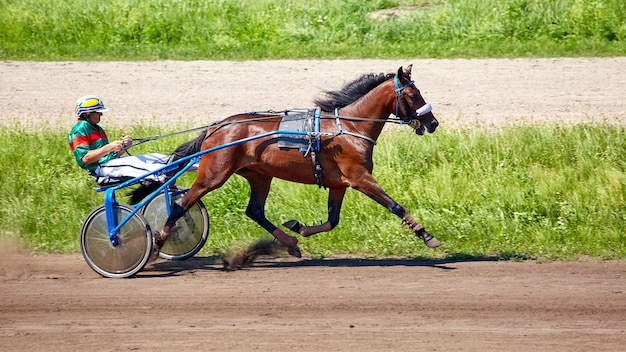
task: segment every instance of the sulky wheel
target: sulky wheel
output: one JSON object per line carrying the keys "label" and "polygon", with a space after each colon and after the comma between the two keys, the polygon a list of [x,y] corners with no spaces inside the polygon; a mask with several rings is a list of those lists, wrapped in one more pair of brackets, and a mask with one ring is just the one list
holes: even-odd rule
{"label": "sulky wheel", "polygon": [[[152,255],[153,240],[149,225],[141,215],[136,213],[120,228],[117,234],[117,244],[115,245],[109,240],[107,225],[105,206],[103,205],[94,209],[87,217],[83,224],[80,234],[80,242],[81,250],[86,261],[92,269],[103,276],[113,278],[122,278],[131,276],[142,270]],[[113,209],[115,221],[117,225],[133,211],[132,207],[121,204],[114,204]]]}
{"label": "sulky wheel", "polygon": [[[170,260],[181,260],[189,258],[195,255],[204,245],[208,237],[209,231],[209,219],[207,211],[203,203],[199,199],[194,205],[190,207],[184,215],[177,221],[175,226],[171,229],[167,239],[160,251],[159,257]],[[162,228],[168,216],[164,195],[162,192],[146,205],[143,210],[143,214],[152,229],[157,229]],[[172,202],[182,198],[183,194],[177,188],[171,198]],[[172,189],[168,191],[172,194]]]}

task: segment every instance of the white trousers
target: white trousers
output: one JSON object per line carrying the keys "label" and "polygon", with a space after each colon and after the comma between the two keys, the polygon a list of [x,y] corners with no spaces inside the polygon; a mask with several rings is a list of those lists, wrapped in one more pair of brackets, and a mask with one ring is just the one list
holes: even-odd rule
{"label": "white trousers", "polygon": [[[123,178],[127,177],[134,178],[139,177],[156,170],[166,165],[170,156],[158,153],[150,153],[141,155],[120,157],[109,161],[100,165],[92,174],[97,183],[102,183],[111,178]],[[157,176],[152,174],[144,178],[162,182],[165,180],[165,175]]]}

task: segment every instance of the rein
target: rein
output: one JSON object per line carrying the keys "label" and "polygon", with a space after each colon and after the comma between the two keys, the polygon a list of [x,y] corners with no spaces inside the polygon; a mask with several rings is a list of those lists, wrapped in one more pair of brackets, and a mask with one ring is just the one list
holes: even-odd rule
{"label": "rein", "polygon": [[211,124],[209,125],[195,128],[187,130],[176,132],[170,134],[164,135],[157,135],[149,137],[133,139],[133,146],[135,146],[146,142],[160,139],[177,135],[189,133],[197,131],[206,130],[214,125],[215,124]]}
{"label": "rein", "polygon": [[[133,139],[132,147],[151,141],[183,134],[199,131],[205,131],[211,128],[218,129],[229,125],[247,122],[268,120],[285,115],[290,111],[294,111],[299,109],[293,109],[291,110],[276,111],[272,110],[256,112],[246,112],[245,114],[255,115],[258,114],[268,114],[273,115],[245,120],[230,121],[228,122],[216,121],[208,125],[181,131],[163,135],[157,135],[149,137]],[[351,116],[339,115],[337,107],[335,114],[323,113],[319,114],[319,119],[333,119],[337,121],[338,131],[329,133],[319,132],[313,132],[312,134],[319,136],[351,135],[357,137],[367,140],[376,145],[376,141],[369,137],[359,134],[343,130],[340,120],[353,121],[390,123],[403,125],[404,124],[411,124],[411,121],[408,122],[403,119],[386,118],[384,119],[375,119]],[[427,104],[416,111],[416,116],[420,116],[431,111],[431,105]]]}
{"label": "rein", "polygon": [[[403,86],[399,86],[399,81],[397,73],[394,77],[394,84],[397,103],[396,101],[395,113],[396,119],[387,118],[383,119],[377,119],[349,116],[341,116],[338,114],[339,108],[336,108],[334,114],[322,113],[316,113],[316,120],[327,119],[332,119],[336,120],[338,131],[327,133],[317,131],[310,134],[314,137],[324,136],[349,135],[364,139],[369,141],[375,145],[376,141],[369,137],[359,134],[343,130],[341,124],[341,120],[354,121],[374,122],[402,124],[407,124],[415,129],[420,128],[421,122],[413,119],[431,112],[432,108],[431,104],[427,103],[418,109],[413,113],[404,117],[399,117],[400,109],[400,99],[402,96],[402,91],[409,86],[414,85],[414,80]],[[286,116],[290,111],[295,111],[300,109],[293,109],[279,111],[271,110],[256,112],[244,112],[249,115],[266,114],[273,115],[244,120],[230,121],[225,122],[217,121],[205,126],[194,128],[165,135],[157,135],[150,137],[134,139],[132,146],[167,137],[199,131],[205,131],[211,128],[219,129],[229,125],[245,122],[260,121],[267,120],[282,116]]]}
{"label": "rein", "polygon": [[[133,139],[133,146],[135,146],[147,142],[177,135],[189,133],[199,131],[205,131],[211,128],[215,128],[218,129],[222,127],[237,123],[244,122],[260,121],[273,118],[280,116],[277,112],[271,111],[266,112],[269,113],[275,113],[277,116],[271,116],[260,118],[256,118],[243,121],[230,121],[228,122],[216,121],[208,125],[185,130],[164,135],[157,135],[149,137]],[[256,112],[246,114],[257,114]],[[288,110],[283,111],[286,113]]]}

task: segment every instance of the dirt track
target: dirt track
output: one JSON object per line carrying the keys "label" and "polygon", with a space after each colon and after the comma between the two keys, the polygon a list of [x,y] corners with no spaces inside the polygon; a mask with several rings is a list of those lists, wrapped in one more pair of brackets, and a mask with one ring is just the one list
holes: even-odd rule
{"label": "dirt track", "polygon": [[417,262],[397,259],[365,260],[348,259],[260,261],[253,268],[232,272],[223,272],[219,261],[201,256],[184,262],[161,262],[133,279],[103,279],[92,272],[78,255],[29,258],[0,278],[0,345],[3,351],[141,351],[167,350],[188,351],[409,351],[622,351],[626,340],[626,263],[621,261],[599,263],[583,262],[520,263],[516,262]]}
{"label": "dirt track", "polygon": [[[219,259],[200,257],[181,262],[160,262],[132,279],[103,279],[91,271],[80,255],[30,257],[18,254],[5,242],[0,241],[0,351],[152,351],[156,350],[205,351],[406,351],[623,351],[626,344],[626,262],[499,262],[490,260],[461,262],[413,261],[398,259],[365,260],[338,258],[323,260],[267,259],[246,270],[223,272]],[[37,128],[68,128],[72,125],[71,108],[76,97],[89,93],[99,94],[111,109],[102,121],[106,126],[145,123],[163,125],[183,123],[195,126],[242,111],[310,107],[313,96],[366,72],[391,72],[401,65],[414,63],[414,77],[428,102],[432,103],[442,127],[460,125],[488,126],[543,121],[570,123],[604,121],[623,125],[626,120],[626,58],[601,59],[489,60],[333,61],[97,63],[0,63],[0,126],[20,125]]]}

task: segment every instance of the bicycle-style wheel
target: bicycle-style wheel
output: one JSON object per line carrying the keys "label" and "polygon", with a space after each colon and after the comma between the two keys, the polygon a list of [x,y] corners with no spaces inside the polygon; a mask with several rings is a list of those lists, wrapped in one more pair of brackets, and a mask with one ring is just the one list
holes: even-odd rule
{"label": "bicycle-style wheel", "polygon": [[[198,253],[207,241],[210,225],[207,211],[201,200],[198,200],[176,223],[172,228],[164,244],[159,253],[159,257],[170,260],[183,260],[191,257]],[[164,193],[158,195],[143,208],[143,215],[152,229],[161,229],[168,217]],[[180,198],[185,194],[178,194],[170,198],[172,202]],[[172,193],[172,189],[168,192]]]}
{"label": "bicycle-style wheel", "polygon": [[[103,205],[94,209],[87,217],[82,226],[80,234],[80,247],[86,261],[91,268],[102,276],[113,278],[122,278],[132,276],[141,270],[149,260],[152,253],[153,241],[149,225],[141,215],[136,213],[121,227],[117,235],[118,239],[117,245],[113,245],[109,239],[108,233],[105,206]],[[112,207],[116,224],[127,218],[134,208],[122,204],[117,204]]]}

